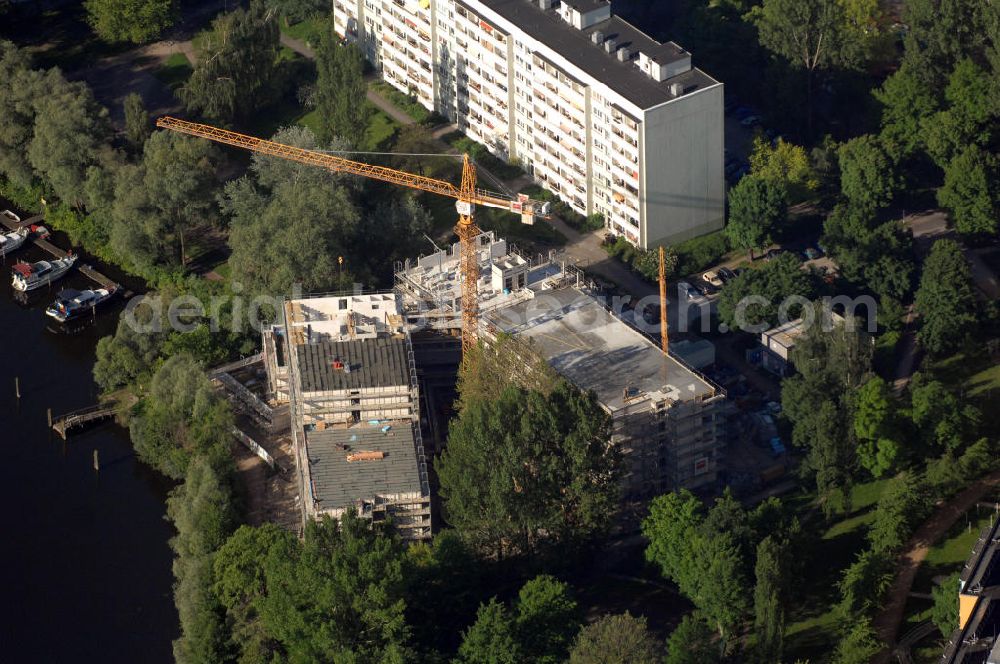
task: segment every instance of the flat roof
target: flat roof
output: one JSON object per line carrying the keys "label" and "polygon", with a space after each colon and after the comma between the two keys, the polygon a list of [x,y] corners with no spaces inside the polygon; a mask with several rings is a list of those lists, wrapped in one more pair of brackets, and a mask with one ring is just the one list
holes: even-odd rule
{"label": "flat roof", "polygon": [[[299,345],[296,350],[302,392],[325,391],[408,385],[409,379],[406,344],[403,337],[386,337],[346,341],[324,341]],[[333,364],[336,359],[345,364],[345,369],[334,369]],[[351,371],[345,370],[348,364]]]}
{"label": "flat roof", "polygon": [[[671,84],[678,83],[684,87],[685,94],[717,84],[717,80],[696,68],[658,83],[637,68],[635,62],[638,52],[646,53],[661,63],[667,63],[689,55],[686,51],[673,42],[660,43],[616,15],[580,31],[564,21],[555,10],[543,10],[535,3],[524,0],[478,0],[484,5],[515,25],[526,34],[549,47],[588,74],[640,108],[646,109],[675,99],[670,90]],[[600,31],[606,39],[615,39],[618,47],[627,46],[633,51],[633,58],[627,62],[620,62],[616,55],[605,52],[603,45],[596,45],[591,40],[591,33]]]}
{"label": "flat roof", "polygon": [[978,599],[971,615],[968,619],[964,628],[953,631],[940,660],[940,664],[992,664],[997,660],[990,655],[997,652],[995,635],[1000,627],[1000,588],[994,588],[985,592]]}
{"label": "flat roof", "polygon": [[[412,421],[392,421],[390,430],[382,433],[381,426],[362,424],[350,427],[310,431],[306,432],[310,477],[319,509],[337,509],[347,507],[362,499],[411,493],[424,495],[418,465]],[[383,452],[382,459],[348,462],[348,455],[363,451]]]}
{"label": "flat roof", "polygon": [[572,286],[564,286],[553,290],[538,290],[534,298],[498,310],[490,315],[494,322],[503,331],[531,340],[533,348],[559,373],[582,389],[593,390],[606,407],[616,410],[625,405],[625,391],[629,390],[629,401],[642,395],[660,392],[682,401],[714,394],[715,390],[707,381],[672,357],[665,356],[660,349],[647,338],[614,316],[593,297]]}
{"label": "flat roof", "polygon": [[985,588],[1000,584],[1000,518],[991,526],[987,526],[982,530],[969,558],[964,566],[960,576],[963,591],[970,592],[980,587]]}

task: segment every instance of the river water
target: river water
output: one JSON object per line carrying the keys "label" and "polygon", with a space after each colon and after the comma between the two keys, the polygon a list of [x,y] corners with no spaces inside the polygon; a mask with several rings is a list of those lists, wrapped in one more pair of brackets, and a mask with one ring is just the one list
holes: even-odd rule
{"label": "river water", "polygon": [[[10,283],[11,256],[0,267],[0,509],[4,515],[0,546],[0,660],[11,662],[81,662],[158,664],[172,661],[171,640],[177,636],[178,622],[172,599],[171,552],[167,544],[174,531],[165,519],[165,497],[172,484],[134,458],[127,432],[111,424],[74,435],[65,442],[47,429],[46,408],[57,414],[94,404],[97,392],[91,376],[98,338],[114,331],[122,302],[100,309],[96,318],[66,331],[43,314],[59,288],[90,288],[89,280],[74,272],[49,290],[36,291],[27,304],[17,301]],[[37,260],[49,257],[33,245],[15,252],[14,259]],[[93,450],[99,451],[100,471],[93,471]],[[15,398],[15,376],[20,378],[21,400]],[[57,236],[53,242],[65,248],[69,241]],[[0,210],[10,206],[0,199]]]}

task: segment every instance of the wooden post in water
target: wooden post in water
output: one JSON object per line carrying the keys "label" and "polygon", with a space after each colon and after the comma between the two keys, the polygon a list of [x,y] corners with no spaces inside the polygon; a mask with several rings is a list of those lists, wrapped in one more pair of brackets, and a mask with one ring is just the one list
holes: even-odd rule
{"label": "wooden post in water", "polygon": [[99,460],[99,453],[97,449],[94,449],[93,454],[93,466],[95,471],[99,471],[100,467]]}
{"label": "wooden post in water", "polygon": [[19,382],[19,377],[15,375],[15,386],[16,398],[19,400],[21,397]]}
{"label": "wooden post in water", "polygon": [[51,408],[47,408],[47,416],[48,426],[50,430],[52,427],[52,412]]}

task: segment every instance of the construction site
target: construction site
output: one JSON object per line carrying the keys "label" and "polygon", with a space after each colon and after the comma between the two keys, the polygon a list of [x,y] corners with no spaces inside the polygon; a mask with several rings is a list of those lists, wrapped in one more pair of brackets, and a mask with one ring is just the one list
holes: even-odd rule
{"label": "construction site", "polygon": [[584,273],[550,255],[527,256],[491,232],[481,232],[472,219],[477,205],[507,210],[529,225],[549,214],[549,204],[518,195],[478,189],[475,165],[464,155],[461,185],[167,117],[157,120],[160,127],[252,151],[456,199],[458,218],[455,245],[395,266],[393,290],[379,293],[338,293],[285,300],[282,321],[263,332],[263,358],[270,402],[289,405],[290,431],[302,522],[325,516],[338,517],[351,509],[374,521],[390,521],[404,539],[428,539],[433,533],[432,484],[426,460],[444,446],[459,363],[479,344],[492,345],[502,336],[516,340],[520,353],[539,358],[570,383],[594,393],[613,423],[611,443],[621,450],[625,463],[622,493],[626,508],[673,489],[714,486],[719,476],[726,415],[724,391],[669,351],[663,252],[660,256],[660,344],[623,320],[598,294]]}
{"label": "construction site", "polygon": [[[389,519],[406,539],[424,539],[432,534],[431,486],[427,457],[440,449],[446,411],[438,408],[461,359],[462,309],[461,244],[397,266],[395,290],[376,294],[335,294],[285,301],[285,322],[265,331],[263,343],[269,389],[276,400],[290,402],[293,442],[304,519],[339,515],[349,507],[374,520]],[[612,420],[614,443],[627,459],[623,490],[626,504],[636,504],[670,489],[707,487],[717,482],[725,420],[723,391],[620,319],[595,296],[584,274],[547,256],[526,257],[490,232],[476,236],[480,304],[478,338],[487,345],[508,334],[582,390],[592,390]]]}

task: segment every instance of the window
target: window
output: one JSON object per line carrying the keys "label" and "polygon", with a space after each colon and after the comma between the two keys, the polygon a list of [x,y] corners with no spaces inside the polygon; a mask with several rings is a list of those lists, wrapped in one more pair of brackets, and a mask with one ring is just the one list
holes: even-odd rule
{"label": "window", "polygon": [[347,300],[345,299],[340,299],[338,303],[338,309],[341,310],[346,310],[347,308]]}

